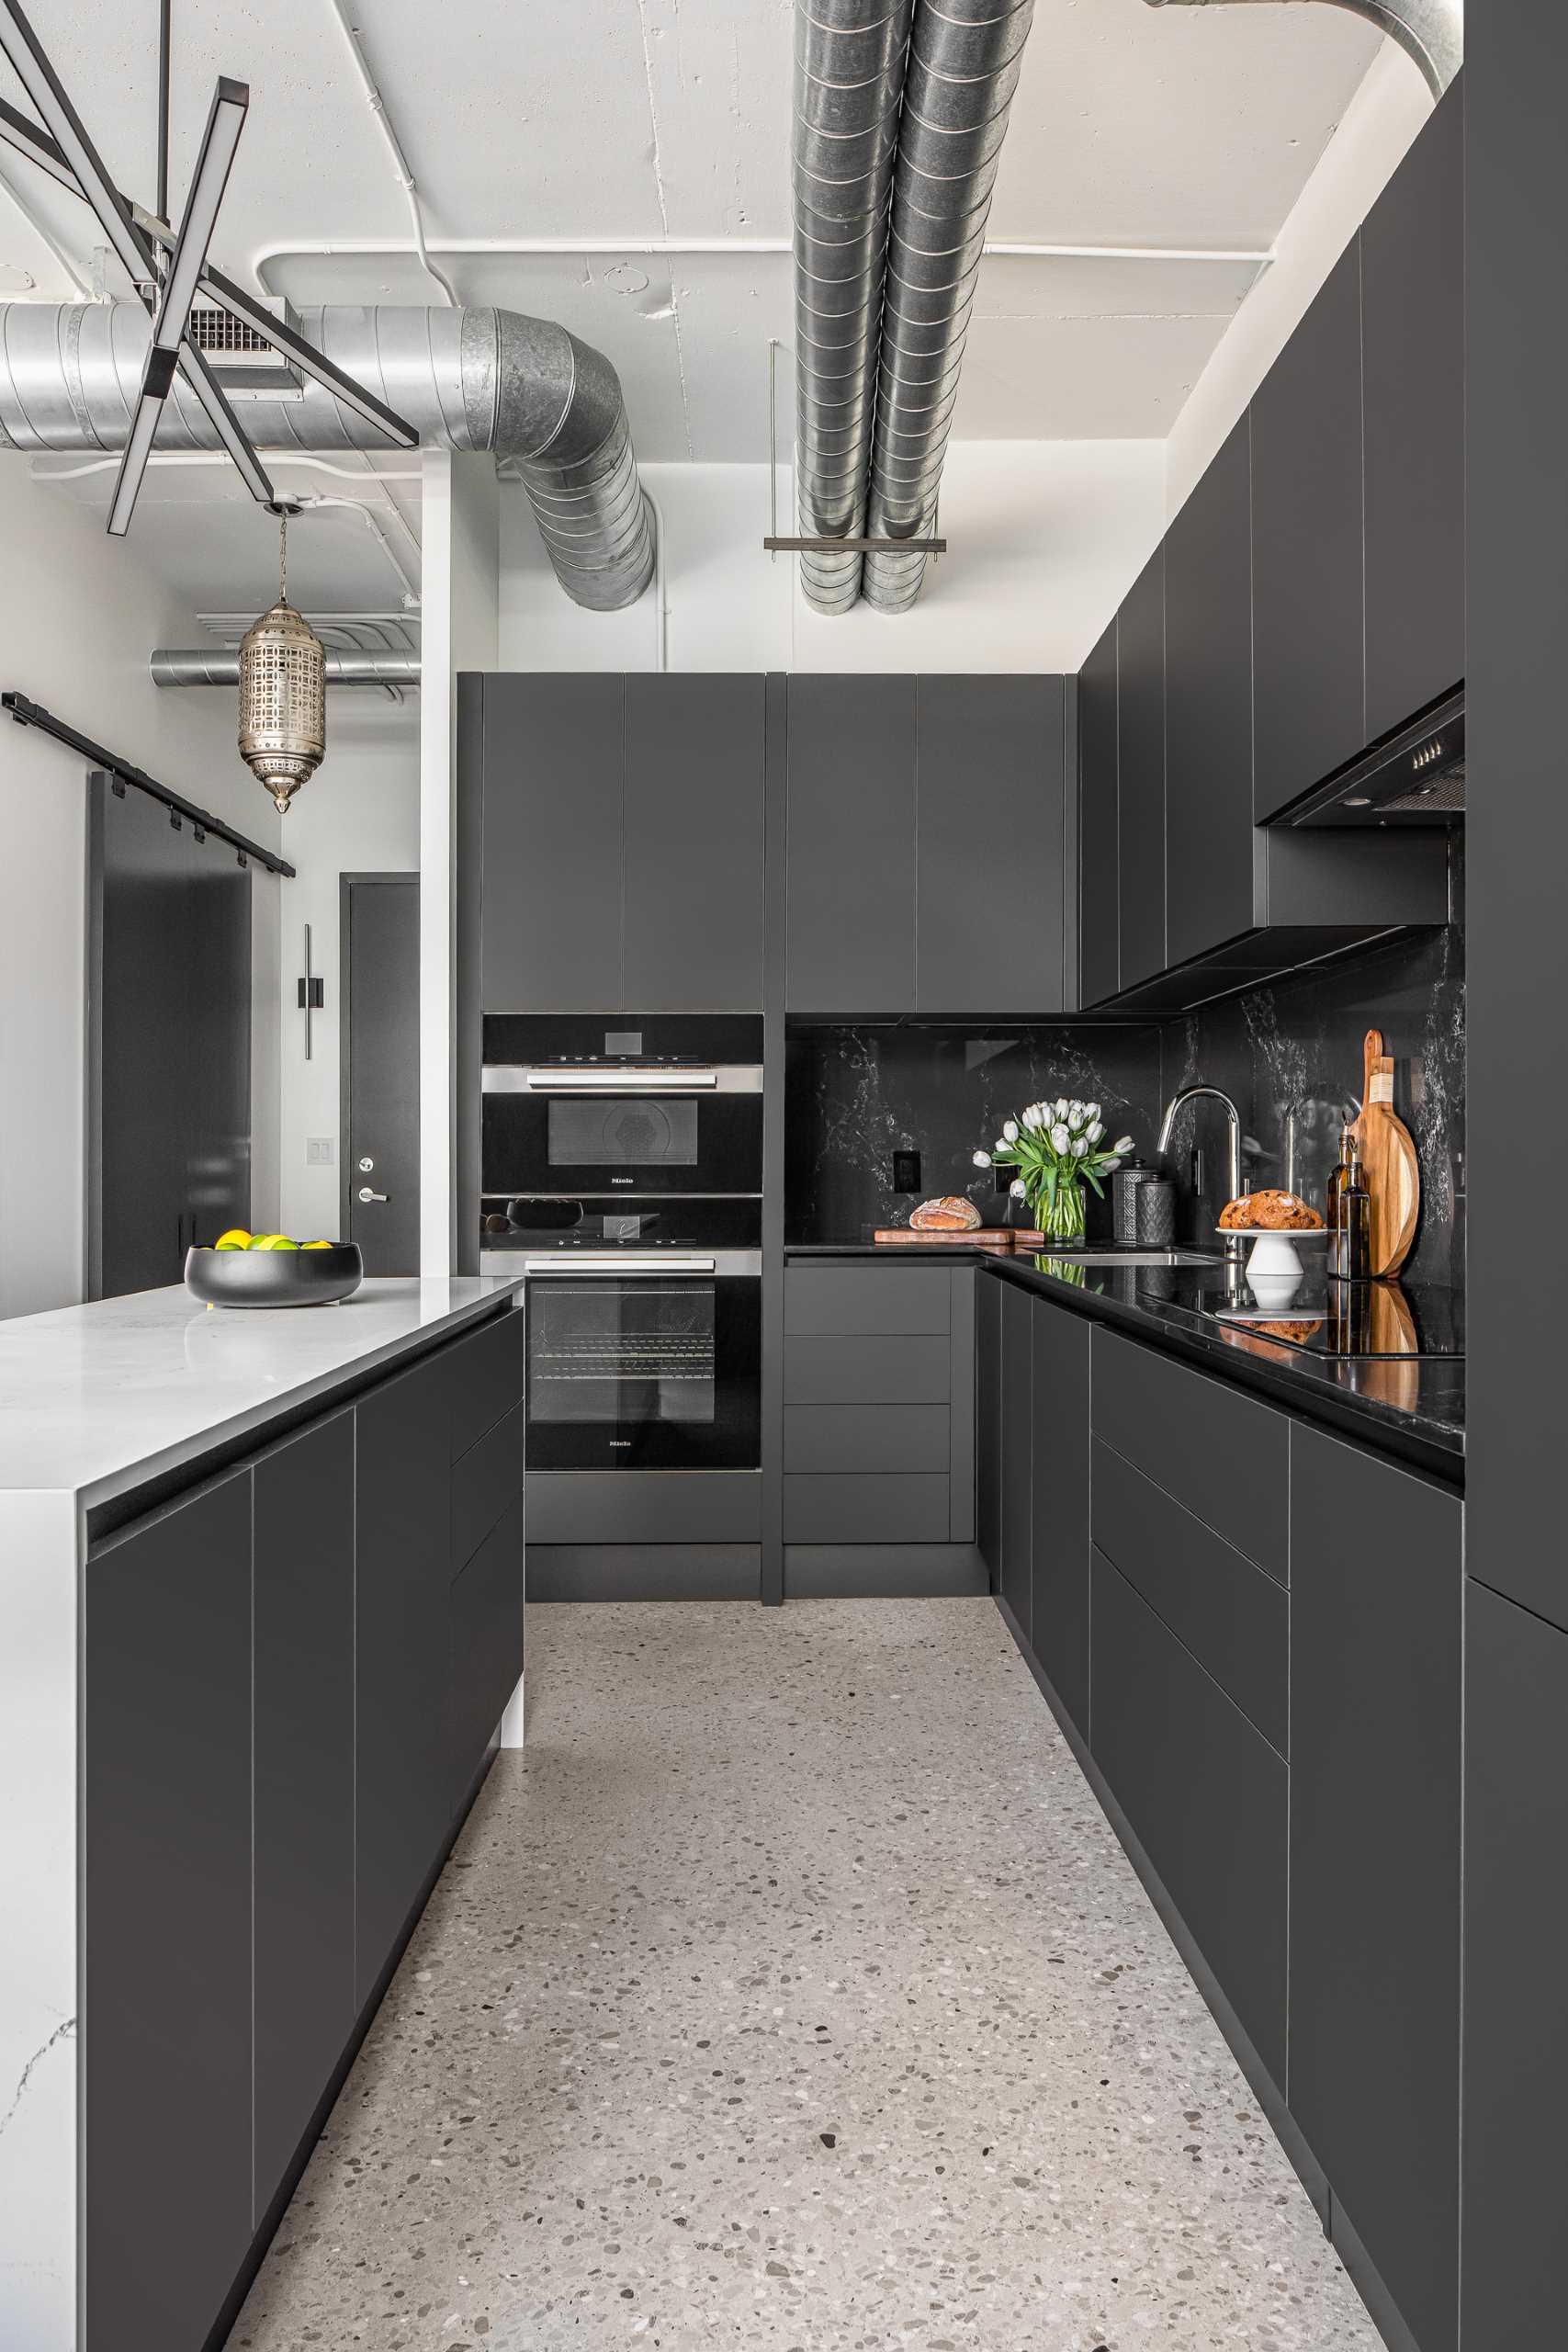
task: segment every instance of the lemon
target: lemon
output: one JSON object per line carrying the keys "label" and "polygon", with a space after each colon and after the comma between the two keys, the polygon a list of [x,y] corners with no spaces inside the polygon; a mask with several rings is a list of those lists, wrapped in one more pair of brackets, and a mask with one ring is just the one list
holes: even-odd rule
{"label": "lemon", "polygon": [[231,1228],[221,1235],[213,1247],[219,1250],[244,1250],[251,1246],[252,1237],[245,1228]]}
{"label": "lemon", "polygon": [[297,1250],[299,1245],[291,1238],[279,1233],[254,1237],[247,1245],[251,1250]]}
{"label": "lemon", "polygon": [[299,1246],[305,1250],[310,1250],[332,1249],[334,1245],[331,1241],[324,1239],[315,1239]]}

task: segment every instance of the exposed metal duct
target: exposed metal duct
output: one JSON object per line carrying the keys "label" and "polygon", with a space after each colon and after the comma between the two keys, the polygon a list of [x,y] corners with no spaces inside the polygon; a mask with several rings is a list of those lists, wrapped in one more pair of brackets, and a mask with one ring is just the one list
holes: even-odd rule
{"label": "exposed metal duct", "polygon": [[[459,451],[489,451],[513,467],[533,506],[556,576],[573,601],[591,609],[617,609],[636,602],[654,572],[657,527],[638,475],[620,383],[611,362],[556,323],[502,310],[336,306],[300,312],[301,332],[336,364],[374,390],[411,422],[424,441]],[[0,447],[51,451],[121,449],[135,413],[152,329],[140,302],[119,304],[0,304]],[[280,450],[379,449],[385,436],[321,386],[307,379],[302,395],[247,401],[246,424],[255,445]],[[177,379],[164,404],[160,449],[218,447],[215,430],[194,397]]]}
{"label": "exposed metal duct", "polygon": [[[795,0],[793,156],[796,413],[795,466],[801,536],[859,537],[864,532],[889,201],[913,0]],[[862,555],[808,552],[801,556],[801,582],[808,603],[826,613],[848,610],[861,593]]]}
{"label": "exposed metal duct", "polygon": [[[868,536],[911,538],[931,536],[991,197],[1034,0],[916,0],[895,175],[868,508]],[[886,612],[905,609],[918,598],[928,558],[922,553],[891,555],[874,551],[864,558],[863,593],[870,603]]]}
{"label": "exposed metal duct", "polygon": [[[1435,97],[1440,96],[1458,74],[1463,59],[1463,0],[1324,0],[1367,20],[1406,51],[1423,74]],[[1226,5],[1299,5],[1302,0],[1145,0],[1150,6]]]}
{"label": "exposed metal duct", "polygon": [[[209,686],[233,688],[239,681],[239,650],[215,648],[159,648],[150,656],[149,670],[152,684],[161,687]],[[329,685],[417,687],[421,677],[421,656],[410,651],[345,651],[327,649],[324,673]]]}

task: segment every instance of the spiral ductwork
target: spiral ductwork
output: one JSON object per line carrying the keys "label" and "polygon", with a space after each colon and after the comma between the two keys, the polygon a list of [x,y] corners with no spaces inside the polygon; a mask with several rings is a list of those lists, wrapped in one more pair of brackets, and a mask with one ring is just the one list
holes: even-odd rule
{"label": "spiral ductwork", "polygon": [[[913,0],[795,0],[793,160],[796,412],[795,462],[800,535],[857,537],[864,533],[888,210]],[[800,557],[803,593],[818,610],[840,613],[853,605],[862,586],[862,556],[807,552]]]}
{"label": "spiral ductwork", "polygon": [[[531,503],[557,577],[573,602],[592,609],[618,609],[637,600],[655,569],[656,525],[638,476],[621,387],[612,363],[556,323],[502,310],[333,306],[300,311],[299,329],[309,341],[409,421],[423,441],[462,452],[488,450],[516,473]],[[152,327],[140,302],[0,305],[0,446],[32,451],[120,450],[136,410]],[[310,379],[299,397],[247,399],[243,423],[258,447],[314,453],[386,447],[384,435]],[[197,449],[219,446],[208,415],[176,376],[159,430],[159,448]]]}
{"label": "spiral ductwork", "polygon": [[[871,537],[919,537],[931,534],[994,185],[1034,4],[1028,0],[917,0],[895,174],[867,525]],[[926,557],[876,552],[866,557],[863,593],[879,609],[897,612],[915,603],[923,579]]]}
{"label": "spiral ductwork", "polygon": [[[1463,0],[1326,0],[1368,21],[1406,51],[1424,75],[1435,98],[1440,96],[1460,71],[1463,57]],[[1148,6],[1283,5],[1285,0],[1145,0]]]}

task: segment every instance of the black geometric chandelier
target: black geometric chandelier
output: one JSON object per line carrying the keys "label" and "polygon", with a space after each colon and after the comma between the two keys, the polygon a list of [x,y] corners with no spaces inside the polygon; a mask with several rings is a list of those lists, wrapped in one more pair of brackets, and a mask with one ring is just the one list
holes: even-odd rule
{"label": "black geometric chandelier", "polygon": [[[391,446],[412,449],[420,439],[412,426],[209,263],[209,250],[248,108],[248,85],[219,77],[183,216],[176,230],[117,190],[17,0],[0,0],[0,44],[41,119],[39,125],[0,99],[0,138],[89,206],[152,320],[152,334],[137,405],[111,503],[107,532],[121,537],[128,530],[164,404],[178,374],[191,389],[256,502],[276,511],[275,488],[189,330],[191,305],[198,294],[245,323],[339,401],[385,433]],[[160,156],[167,153],[167,6],[160,99]]]}

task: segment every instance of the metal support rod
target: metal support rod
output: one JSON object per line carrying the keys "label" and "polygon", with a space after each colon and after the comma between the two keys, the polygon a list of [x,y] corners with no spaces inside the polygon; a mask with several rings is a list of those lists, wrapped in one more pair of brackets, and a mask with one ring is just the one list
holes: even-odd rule
{"label": "metal support rod", "polygon": [[156,187],[157,190],[156,207],[159,217],[164,220],[169,218],[169,150],[171,88],[171,0],[160,0]]}
{"label": "metal support rod", "polygon": [[939,555],[947,551],[947,541],[944,537],[843,537],[820,536],[817,537],[766,535],[762,543],[769,551],[834,552],[847,553],[882,551]]}
{"label": "metal support rod", "polygon": [[244,858],[253,859],[281,878],[295,878],[297,871],[291,865],[86,736],[16,690],[0,693],[0,707],[19,725],[35,727],[80,754],[89,764],[141,792],[201,831],[226,842]]}
{"label": "metal support rod", "polygon": [[776,538],[778,530],[776,459],[776,368],[777,339],[770,337],[768,343],[769,365],[769,464],[770,484],[770,529],[768,541],[771,562],[776,559],[771,543]]}

